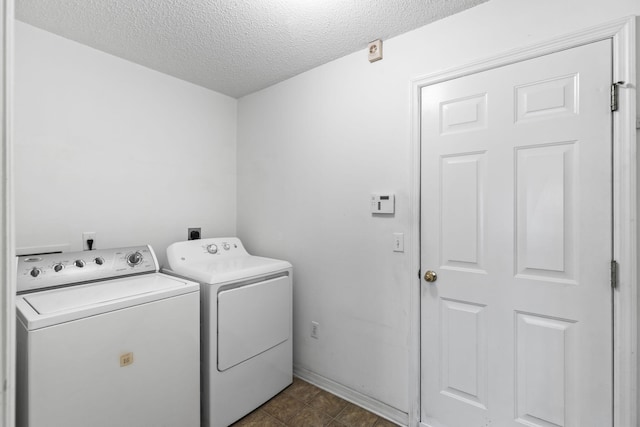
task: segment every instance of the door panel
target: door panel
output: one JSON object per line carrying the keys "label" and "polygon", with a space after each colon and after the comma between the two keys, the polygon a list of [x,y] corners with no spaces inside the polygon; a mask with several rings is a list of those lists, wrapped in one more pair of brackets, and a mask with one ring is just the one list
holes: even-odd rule
{"label": "door panel", "polygon": [[487,346],[487,322],[485,306],[471,303],[442,299],[441,304],[441,363],[442,392],[450,397],[486,410],[487,400],[487,372],[486,368]]}
{"label": "door panel", "polygon": [[566,366],[567,356],[565,352],[568,346],[575,346],[574,338],[575,322],[570,320],[549,318],[523,313],[516,313],[516,395],[516,413],[518,420],[527,421],[533,425],[565,426],[566,422],[564,411],[567,406],[565,400],[566,393],[565,382],[570,376]]}
{"label": "door panel", "polygon": [[421,227],[421,271],[434,270],[438,277],[432,284],[422,280],[421,323],[421,418],[424,425],[455,427],[490,426],[549,426],[598,427],[611,425],[612,387],[612,315],[609,263],[612,249],[611,160],[611,114],[609,110],[609,90],[611,82],[611,44],[606,40],[425,87],[422,91]]}
{"label": "door panel", "polygon": [[451,268],[460,268],[482,270],[484,254],[482,219],[483,215],[483,193],[486,177],[486,164],[485,153],[474,153],[457,156],[443,157],[441,164],[441,186],[440,190],[442,215],[441,248],[442,257],[441,265]]}
{"label": "door panel", "polygon": [[576,141],[557,144],[519,148],[516,153],[516,242],[517,277],[544,280],[548,278],[555,282],[570,282],[575,284],[575,262],[574,257],[577,253],[575,234],[573,227],[576,223],[575,213],[575,171]]}

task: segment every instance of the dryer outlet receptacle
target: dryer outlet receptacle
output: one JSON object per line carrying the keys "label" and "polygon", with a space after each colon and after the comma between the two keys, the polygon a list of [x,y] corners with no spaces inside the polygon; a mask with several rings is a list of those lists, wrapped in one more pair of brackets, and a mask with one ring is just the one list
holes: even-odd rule
{"label": "dryer outlet receptacle", "polygon": [[201,228],[199,227],[195,227],[193,228],[188,228],[188,240],[194,240],[201,239]]}

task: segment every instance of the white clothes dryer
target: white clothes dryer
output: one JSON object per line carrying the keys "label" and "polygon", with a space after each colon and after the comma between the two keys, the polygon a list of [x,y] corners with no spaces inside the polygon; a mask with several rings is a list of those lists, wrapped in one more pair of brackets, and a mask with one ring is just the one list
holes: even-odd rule
{"label": "white clothes dryer", "polygon": [[238,238],[210,238],[174,243],[167,248],[167,256],[170,269],[166,271],[201,283],[202,413],[202,425],[208,427],[226,427],[258,407],[292,383],[292,267],[289,262],[249,255]]}
{"label": "white clothes dryer", "polygon": [[199,284],[159,273],[157,260],[150,246],[18,257],[17,273],[17,427],[83,427],[200,426],[199,385]]}

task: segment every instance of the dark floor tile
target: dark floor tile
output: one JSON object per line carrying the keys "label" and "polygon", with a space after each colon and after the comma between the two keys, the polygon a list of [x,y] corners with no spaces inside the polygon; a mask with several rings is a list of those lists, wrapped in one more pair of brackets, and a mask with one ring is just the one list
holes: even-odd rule
{"label": "dark floor tile", "polygon": [[335,417],[347,406],[348,402],[324,390],[320,390],[320,392],[316,394],[310,402],[308,402],[309,406],[322,412],[327,413],[331,418]]}
{"label": "dark floor tile", "polygon": [[380,417],[378,417],[378,420],[374,423],[374,427],[397,427],[397,424]]}
{"label": "dark floor tile", "polygon": [[268,414],[261,409],[258,409],[240,420],[232,425],[232,427],[283,427],[284,425],[279,421]]}
{"label": "dark floor tile", "polygon": [[261,407],[265,412],[281,421],[286,422],[303,409],[305,405],[303,402],[289,395],[290,394],[281,393]]}
{"label": "dark floor tile", "polygon": [[348,427],[372,427],[374,423],[378,420],[378,416],[359,407],[350,403],[343,409],[336,418],[336,419]]}
{"label": "dark floor tile", "polygon": [[286,388],[283,392],[292,396],[297,399],[307,403],[318,394],[322,390],[317,387],[307,382],[296,377],[294,377],[293,382],[290,386]]}
{"label": "dark floor tile", "polygon": [[287,423],[288,426],[295,427],[323,427],[327,425],[332,419],[329,415],[307,406],[291,418]]}
{"label": "dark floor tile", "polygon": [[235,423],[231,427],[395,427],[395,424],[346,401],[307,382],[294,376],[293,383],[279,394],[244,418]]}

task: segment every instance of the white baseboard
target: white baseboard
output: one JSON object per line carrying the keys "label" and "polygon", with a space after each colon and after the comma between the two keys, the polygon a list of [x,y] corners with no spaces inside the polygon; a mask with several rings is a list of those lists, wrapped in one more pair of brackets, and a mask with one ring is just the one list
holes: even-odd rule
{"label": "white baseboard", "polygon": [[294,375],[314,385],[339,397],[363,408],[375,414],[401,426],[408,426],[408,414],[393,407],[345,386],[308,370],[294,365]]}

